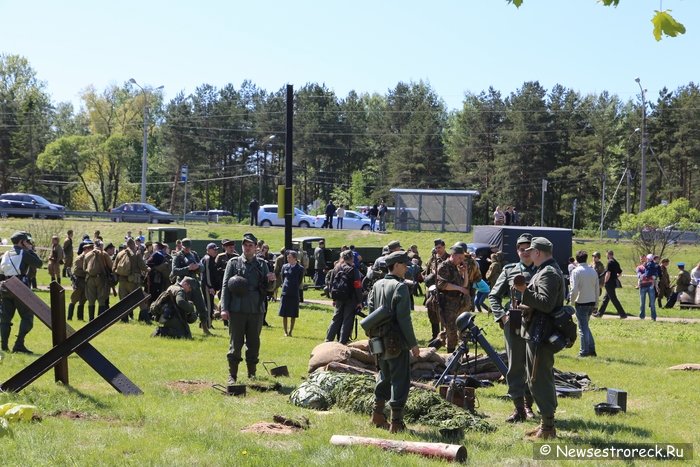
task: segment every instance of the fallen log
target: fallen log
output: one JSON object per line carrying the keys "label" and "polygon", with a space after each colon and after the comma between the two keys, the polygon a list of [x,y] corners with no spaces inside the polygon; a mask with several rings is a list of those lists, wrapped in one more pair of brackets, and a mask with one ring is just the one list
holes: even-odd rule
{"label": "fallen log", "polygon": [[[376,376],[377,372],[353,366],[338,362],[329,362],[325,367],[325,371],[333,371],[352,374],[364,374],[369,375]],[[426,384],[414,381],[411,381],[410,384],[415,387],[431,391],[435,391],[435,388],[431,385]]]}
{"label": "fallen log", "polygon": [[465,446],[440,443],[417,442],[401,441],[375,438],[339,435],[333,435],[330,440],[331,445],[344,446],[359,445],[376,446],[389,451],[400,453],[411,453],[423,456],[443,459],[451,461],[465,462],[467,458],[467,451]]}

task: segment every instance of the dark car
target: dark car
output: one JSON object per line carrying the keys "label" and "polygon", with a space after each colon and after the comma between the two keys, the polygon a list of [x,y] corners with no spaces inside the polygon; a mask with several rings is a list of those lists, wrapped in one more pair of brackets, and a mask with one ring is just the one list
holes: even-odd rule
{"label": "dark car", "polygon": [[18,217],[31,217],[51,219],[63,219],[66,211],[64,206],[52,203],[41,196],[33,194],[19,193],[7,193],[0,195],[0,216],[5,217],[11,216]]}
{"label": "dark car", "polygon": [[176,218],[173,214],[160,210],[148,203],[125,203],[110,210],[112,222],[135,222],[158,223],[169,223],[174,222]]}

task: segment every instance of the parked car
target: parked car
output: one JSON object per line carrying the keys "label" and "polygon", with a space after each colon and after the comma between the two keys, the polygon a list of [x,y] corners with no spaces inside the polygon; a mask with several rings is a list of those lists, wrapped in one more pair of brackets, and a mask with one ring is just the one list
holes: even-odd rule
{"label": "parked car", "polygon": [[[3,217],[13,216],[14,217],[32,217],[52,219],[60,219],[64,218],[65,210],[64,206],[52,203],[41,196],[33,194],[19,193],[7,193],[0,195],[0,215]],[[8,211],[4,209],[15,210],[17,211]]]}
{"label": "parked car", "polygon": [[112,222],[118,222],[122,221],[127,222],[168,223],[171,223],[177,219],[173,214],[163,211],[148,203],[125,203],[110,210]]}
{"label": "parked car", "polygon": [[[351,210],[346,210],[343,219],[343,229],[352,230],[370,230],[370,218],[358,212]],[[320,228],[322,227],[325,221],[325,215],[317,215],[315,219],[315,227]],[[334,223],[333,228],[337,227],[337,216],[332,219]]]}
{"label": "parked car", "polygon": [[[258,213],[258,224],[261,226],[285,226],[285,218],[279,218],[277,214],[278,210],[278,205],[267,204],[260,207]],[[295,226],[302,228],[306,228],[313,227],[316,219],[312,216],[308,215],[298,208],[294,208],[294,213],[292,223]]]}
{"label": "parked car", "polygon": [[221,210],[198,210],[194,211],[190,211],[185,215],[185,219],[189,221],[217,222],[219,222],[220,217],[231,217],[232,215],[231,211]]}

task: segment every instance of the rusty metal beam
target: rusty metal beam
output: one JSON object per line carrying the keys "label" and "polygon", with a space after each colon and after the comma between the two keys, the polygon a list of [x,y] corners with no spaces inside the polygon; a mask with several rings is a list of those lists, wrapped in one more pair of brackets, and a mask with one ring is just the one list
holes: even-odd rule
{"label": "rusty metal beam", "polygon": [[[88,342],[114,323],[131,310],[143,302],[147,297],[142,290],[138,289],[84,327],[76,331],[66,324],[67,339],[1,385],[0,390],[17,392],[25,387],[47,371],[63,358],[75,352],[121,394],[142,394],[141,390],[122,373],[105,357]],[[45,303],[15,277],[4,283],[8,291],[32,310],[44,324],[52,328],[51,311]]]}

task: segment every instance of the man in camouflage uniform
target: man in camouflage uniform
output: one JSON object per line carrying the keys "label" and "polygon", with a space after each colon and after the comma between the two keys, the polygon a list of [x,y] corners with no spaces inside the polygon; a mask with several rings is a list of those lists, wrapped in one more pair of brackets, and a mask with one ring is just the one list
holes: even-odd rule
{"label": "man in camouflage uniform", "polygon": [[436,339],[440,331],[439,303],[436,288],[431,288],[436,282],[438,268],[441,262],[448,260],[450,256],[445,250],[445,242],[439,238],[434,240],[434,248],[431,256],[426,266],[424,273],[424,279],[427,287],[425,304],[427,309],[427,313],[431,324],[432,340]]}
{"label": "man in camouflage uniform", "polygon": [[98,314],[104,313],[107,309],[107,303],[109,298],[110,278],[112,271],[112,260],[108,253],[102,250],[102,242],[98,240],[95,244],[95,248],[85,254],[84,261],[84,268],[86,272],[86,297],[88,304],[88,317],[91,322],[95,316],[95,304],[97,301],[98,307]]}
{"label": "man in camouflage uniform", "polygon": [[458,333],[456,319],[459,314],[466,310],[469,302],[468,277],[464,279],[467,269],[465,262],[466,251],[459,243],[452,246],[450,258],[439,265],[437,273],[438,300],[440,305],[440,316],[444,330],[439,334],[440,342],[446,343],[448,353],[453,352],[458,344]]}
{"label": "man in camouflage uniform", "polygon": [[[148,268],[145,263],[142,255],[137,252],[135,240],[130,237],[126,242],[126,248],[119,252],[114,259],[113,269],[118,278],[118,283],[119,287],[118,291],[120,300],[124,299],[128,295],[142,286],[143,280],[143,276],[148,272]],[[141,303],[138,320],[143,322],[150,323],[150,315],[145,304]],[[125,322],[128,322],[130,316],[126,315],[121,319]],[[158,297],[152,297],[153,300]]]}
{"label": "man in camouflage uniform", "polygon": [[[388,428],[393,433],[404,431],[403,412],[410,388],[410,378],[409,351],[415,357],[419,357],[419,350],[411,321],[410,292],[403,280],[409,260],[407,254],[401,250],[388,254],[385,258],[389,273],[374,284],[368,298],[368,305],[370,313],[380,307],[389,307],[393,324],[391,332],[392,336],[383,336],[384,350],[378,357],[379,372],[375,389],[375,400],[371,422],[379,428]],[[388,399],[391,409],[391,424],[388,425],[384,412],[385,404]]]}
{"label": "man in camouflage uniform", "polygon": [[62,246],[64,257],[64,266],[62,272],[63,277],[71,278],[71,269],[73,265],[74,258],[73,241],[72,239],[73,235],[73,231],[68,229],[67,234]]}
{"label": "man in camouflage uniform", "polygon": [[553,371],[554,363],[554,351],[544,335],[544,342],[538,345],[531,340],[535,330],[531,324],[536,324],[543,314],[548,315],[563,304],[566,296],[565,281],[561,270],[552,256],[552,243],[544,237],[534,237],[528,250],[534,265],[538,268],[528,285],[516,281],[514,286],[522,295],[523,327],[521,331],[527,341],[527,372],[530,390],[538,407],[542,417],[540,426],[527,434],[530,438],[539,439],[557,438],[554,423],[554,416],[557,406],[557,398]]}
{"label": "man in camouflage uniform", "polygon": [[[521,313],[517,306],[521,300],[521,294],[513,286],[515,276],[523,275],[527,284],[536,270],[533,264],[528,251],[532,237],[530,233],[524,233],[518,239],[516,245],[517,253],[520,259],[518,263],[507,264],[497,279],[488,297],[495,320],[504,331],[506,353],[508,360],[508,371],[506,377],[508,388],[508,393],[515,406],[515,412],[505,420],[510,423],[522,422],[535,417],[532,408],[533,400],[528,387],[526,377],[526,342],[521,333]],[[509,299],[504,308],[503,304],[503,298]]]}
{"label": "man in camouflage uniform", "polygon": [[61,275],[61,266],[63,263],[63,259],[64,255],[62,247],[59,244],[59,238],[57,235],[53,235],[51,241],[50,253],[48,260],[48,271],[52,281],[57,281],[60,285]]}
{"label": "man in camouflage uniform", "polygon": [[212,335],[208,326],[209,321],[206,307],[202,293],[199,277],[204,268],[197,253],[191,250],[191,241],[188,237],[181,241],[182,249],[175,256],[172,263],[172,270],[171,274],[176,277],[178,281],[185,277],[192,277],[197,283],[191,294],[191,298],[197,310],[200,321],[200,327],[203,331],[204,335]]}
{"label": "man in camouflage uniform", "polygon": [[[224,274],[221,301],[221,318],[229,321],[230,346],[227,355],[229,367],[229,384],[234,384],[237,379],[238,366],[242,360],[242,348],[245,343],[247,349],[245,356],[249,379],[256,376],[256,366],[259,360],[260,337],[264,316],[266,295],[273,290],[275,282],[274,272],[270,272],[266,261],[256,256],[255,251],[257,240],[253,233],[245,233],[243,237],[243,254],[239,257],[231,259],[228,263]],[[244,285],[245,289],[231,290],[227,282],[235,276],[242,276],[245,280]]]}
{"label": "man in camouflage uniform", "polygon": [[472,286],[482,279],[481,271],[478,264],[472,255],[468,250],[468,245],[464,242],[458,242],[458,246],[459,244],[465,252],[464,259],[464,277],[468,280],[467,287],[468,292],[467,299],[467,311],[474,311],[474,298],[472,294],[475,294],[475,290]]}
{"label": "man in camouflage uniform", "polygon": [[84,322],[84,307],[86,300],[86,272],[84,268],[84,261],[86,254],[94,248],[93,242],[88,238],[83,244],[83,251],[75,260],[71,278],[73,287],[67,314],[67,319],[72,320],[76,303],[78,304],[77,311],[77,319]]}

